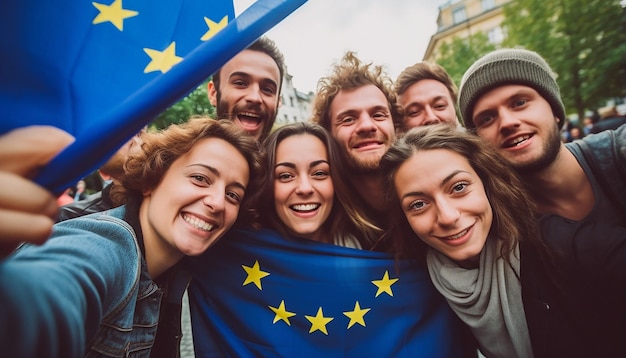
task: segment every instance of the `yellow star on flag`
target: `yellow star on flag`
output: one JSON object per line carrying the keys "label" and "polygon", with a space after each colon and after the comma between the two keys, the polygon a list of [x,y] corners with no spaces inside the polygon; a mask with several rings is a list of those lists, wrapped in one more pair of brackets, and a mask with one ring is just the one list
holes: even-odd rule
{"label": "yellow star on flag", "polygon": [[110,5],[106,5],[94,2],[91,3],[101,12],[94,18],[92,24],[97,24],[109,21],[118,29],[121,31],[123,31],[124,20],[128,18],[133,17],[138,15],[137,11],[128,10],[122,8],[122,0],[116,0]]}
{"label": "yellow star on flag", "polygon": [[228,16],[224,16],[220,21],[221,22],[217,23],[206,17],[204,17],[204,19],[209,29],[201,38],[202,41],[207,41],[220,31],[227,26],[228,22]]}
{"label": "yellow star on flag", "polygon": [[366,326],[364,319],[364,315],[371,310],[368,308],[361,309],[361,308],[358,301],[356,301],[355,306],[353,311],[351,311],[343,312],[343,314],[349,318],[350,318],[350,321],[347,328],[351,328],[356,322],[364,327]]}
{"label": "yellow star on flag", "polygon": [[277,321],[282,320],[286,322],[289,326],[291,325],[289,319],[291,317],[295,316],[296,314],[292,312],[287,311],[285,307],[284,300],[282,300],[278,308],[272,307],[273,306],[268,306],[275,314],[274,321],[273,319],[273,323],[274,325]]}
{"label": "yellow star on flag", "polygon": [[390,279],[388,273],[388,271],[384,271],[386,272],[381,280],[375,280],[371,281],[372,283],[378,287],[377,293],[376,293],[375,297],[378,297],[381,293],[385,292],[391,296],[393,296],[393,293],[391,289],[391,285],[393,285],[399,279]]}
{"label": "yellow star on flag", "polygon": [[160,71],[164,73],[168,71],[175,65],[182,61],[183,58],[175,55],[175,42],[172,42],[163,52],[151,49],[145,48],[144,47],[144,51],[151,57],[151,61],[144,70],[144,73],[147,73],[155,71]]}
{"label": "yellow star on flag", "polygon": [[250,283],[254,283],[260,291],[262,290],[261,279],[271,274],[267,272],[260,270],[260,266],[257,259],[254,264],[252,267],[242,265],[242,268],[246,271],[247,275],[245,280],[241,286],[244,286]]}
{"label": "yellow star on flag", "polygon": [[326,328],[326,324],[327,324],[335,318],[329,317],[324,317],[323,314],[322,308],[320,307],[317,312],[316,316],[309,316],[305,315],[305,318],[311,322],[311,327],[309,333],[313,333],[314,331],[319,330],[326,335],[329,335]]}

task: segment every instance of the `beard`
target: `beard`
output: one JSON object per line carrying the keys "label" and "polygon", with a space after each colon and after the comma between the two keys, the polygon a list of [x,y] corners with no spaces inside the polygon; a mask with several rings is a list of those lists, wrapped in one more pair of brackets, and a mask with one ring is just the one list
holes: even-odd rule
{"label": "beard", "polygon": [[366,158],[358,157],[351,154],[348,154],[346,162],[347,162],[351,173],[368,174],[373,174],[378,173],[380,161],[381,157],[377,158],[370,157]]}
{"label": "beard", "polygon": [[560,150],[561,142],[560,132],[557,126],[555,124],[554,130],[550,132],[543,146],[542,156],[533,161],[518,163],[511,163],[512,167],[519,173],[523,175],[532,175],[543,170],[553,163],[556,159]]}
{"label": "beard", "polygon": [[235,104],[231,111],[229,107],[229,103],[222,101],[219,91],[216,95],[217,104],[216,109],[216,119],[227,119],[235,121],[237,114],[239,113],[248,111],[258,113],[259,117],[259,122],[261,126],[261,138],[265,137],[271,129],[274,123],[276,115],[276,111],[266,111],[262,109],[260,105],[246,106],[239,106]]}

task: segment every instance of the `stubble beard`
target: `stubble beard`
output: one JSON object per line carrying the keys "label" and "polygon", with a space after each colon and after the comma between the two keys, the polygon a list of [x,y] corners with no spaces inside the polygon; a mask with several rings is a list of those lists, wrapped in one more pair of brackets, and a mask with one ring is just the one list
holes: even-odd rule
{"label": "stubble beard", "polygon": [[348,159],[350,171],[353,174],[365,174],[369,175],[378,173],[379,165],[381,157],[377,159],[371,158],[360,158],[350,154]]}
{"label": "stubble beard", "polygon": [[541,172],[553,163],[557,159],[561,144],[561,140],[559,130],[557,126],[554,126],[554,130],[550,132],[543,146],[542,155],[534,161],[520,163],[512,162],[511,165],[519,174],[526,176],[535,174]]}

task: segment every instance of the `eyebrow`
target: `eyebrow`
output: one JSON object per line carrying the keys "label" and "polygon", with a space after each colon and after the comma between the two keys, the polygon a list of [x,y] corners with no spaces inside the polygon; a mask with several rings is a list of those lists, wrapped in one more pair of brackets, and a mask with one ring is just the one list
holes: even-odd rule
{"label": "eyebrow", "polygon": [[[389,106],[385,105],[374,105],[376,106],[364,108],[368,112],[373,111],[384,110],[388,112],[390,112],[390,110]],[[338,113],[335,117],[335,118],[339,118],[345,115],[351,114],[355,114],[361,111],[360,107],[359,109],[348,109]]]}
{"label": "eyebrow", "polygon": [[[461,173],[465,173],[470,174],[470,173],[464,170],[456,170],[444,178],[441,182],[440,186],[442,186],[449,182],[449,181],[457,175]],[[401,200],[405,199],[406,197],[423,195],[425,193],[418,191],[416,192],[409,192],[402,195]]]}
{"label": "eyebrow", "polygon": [[[196,164],[192,164],[188,165],[188,167],[199,166],[204,168],[208,170],[218,177],[222,177],[220,171],[216,168],[212,166],[204,164],[198,163],[194,163]],[[245,191],[246,187],[241,183],[237,181],[236,181],[230,185],[235,186],[240,188]]]}
{"label": "eyebrow", "polygon": [[[296,168],[296,165],[294,163],[288,162],[280,162],[275,165],[275,168],[282,166],[288,167],[294,169]],[[326,160],[321,159],[312,162],[309,164],[309,168],[312,168],[320,164],[324,163],[328,164],[330,163]]]}
{"label": "eyebrow", "polygon": [[[234,77],[243,77],[250,78],[254,77],[250,74],[246,72],[239,71],[235,71],[237,72],[234,72],[229,75],[229,79],[230,79]],[[278,87],[278,85],[273,79],[269,78],[262,78],[260,82],[269,82],[273,85],[277,87]]]}

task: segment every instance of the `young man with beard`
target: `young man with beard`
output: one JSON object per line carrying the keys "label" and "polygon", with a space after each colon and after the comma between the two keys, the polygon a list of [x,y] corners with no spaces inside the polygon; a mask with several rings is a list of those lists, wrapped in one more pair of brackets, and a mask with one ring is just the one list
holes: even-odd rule
{"label": "young man with beard", "polygon": [[240,52],[232,58],[213,75],[212,79],[208,84],[208,96],[211,104],[216,107],[216,113],[217,119],[231,119],[238,125],[259,141],[267,137],[273,126],[281,100],[281,90],[284,71],[284,57],[273,41],[265,37],[261,37],[247,48]]}
{"label": "young man with beard", "polygon": [[[563,144],[560,138],[560,129],[565,121],[565,110],[553,72],[544,59],[535,52],[518,49],[501,49],[488,54],[474,63],[465,73],[460,85],[459,106],[466,128],[495,146],[503,158],[518,171],[536,203],[542,238],[553,251],[561,297],[557,293],[536,304],[537,309],[527,311],[526,316],[536,356],[587,356],[626,357],[626,284],[626,222],[624,192],[626,153],[626,127],[586,137],[581,141]],[[543,294],[549,290],[537,282],[531,282],[533,286]],[[577,304],[566,298],[572,296],[584,298],[575,300]],[[524,287],[525,275],[522,271],[521,280]]]}
{"label": "young man with beard", "polygon": [[[391,80],[381,66],[363,63],[353,51],[345,53],[340,63],[336,64],[330,76],[320,79],[313,109],[313,121],[327,129],[338,144],[348,166],[348,183],[352,185],[359,197],[354,199],[360,203],[369,219],[384,232],[388,232],[390,223],[395,222],[389,219],[389,203],[384,183],[386,174],[380,171],[380,160],[396,139],[396,130],[402,125]],[[459,330],[451,330],[448,337],[450,344],[462,346],[463,356],[476,357],[476,346],[468,331],[464,331],[460,321],[454,320]],[[397,238],[383,234],[378,243],[372,250],[391,252],[398,258],[417,258],[413,255],[397,250],[395,244]],[[441,296],[437,296],[435,306],[449,308]],[[406,231],[398,230],[397,234],[411,234],[409,227]],[[422,272],[427,275],[425,265]]]}
{"label": "young man with beard", "polygon": [[381,228],[385,228],[386,203],[383,176],[379,171],[379,161],[396,138],[395,132],[400,120],[396,105],[396,97],[392,89],[392,82],[384,72],[382,67],[362,63],[353,52],[347,52],[340,63],[335,66],[331,76],[320,79],[313,109],[313,121],[327,129],[338,143],[350,168],[349,182],[353,185],[368,209],[369,216],[376,221]]}

